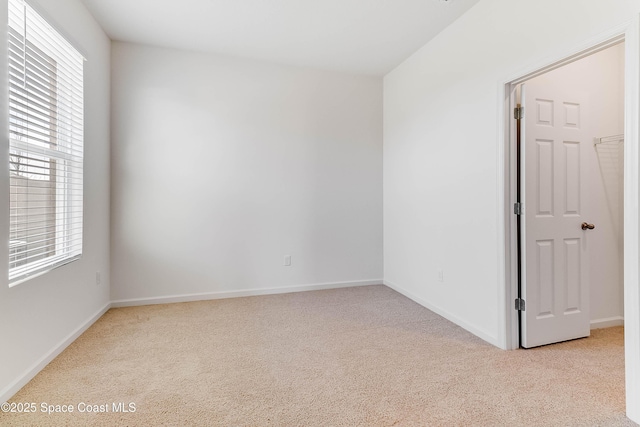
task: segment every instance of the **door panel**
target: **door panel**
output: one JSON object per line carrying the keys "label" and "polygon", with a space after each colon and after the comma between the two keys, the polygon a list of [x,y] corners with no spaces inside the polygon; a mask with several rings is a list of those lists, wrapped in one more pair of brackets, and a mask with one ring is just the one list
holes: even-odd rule
{"label": "door panel", "polygon": [[555,267],[554,262],[555,258],[554,253],[554,240],[537,240],[536,266],[537,270],[535,276],[536,280],[535,285],[537,287],[538,303],[536,307],[537,310],[536,319],[548,318],[554,316],[555,279],[554,275]]}
{"label": "door panel", "polygon": [[580,215],[580,193],[581,189],[580,180],[580,174],[581,156],[580,143],[576,141],[564,141],[564,156],[566,160],[565,181],[565,195],[564,212],[565,216],[572,215]]}
{"label": "door panel", "polygon": [[536,216],[541,217],[553,217],[554,211],[554,152],[553,147],[555,141],[551,140],[535,139],[536,149],[536,160],[535,164],[537,179],[536,193],[537,197]]}
{"label": "door panel", "polygon": [[587,269],[588,234],[592,230],[582,231],[581,223],[589,220],[585,216],[587,194],[583,184],[586,164],[585,153],[592,141],[582,117],[588,105],[584,93],[568,93],[563,87],[554,87],[552,82],[533,80],[522,86],[522,98],[525,118],[522,125],[523,157],[523,187],[524,219],[522,223],[523,252],[522,293],[527,305],[522,316],[522,346],[528,348],[588,336],[590,332],[589,299],[589,287]]}

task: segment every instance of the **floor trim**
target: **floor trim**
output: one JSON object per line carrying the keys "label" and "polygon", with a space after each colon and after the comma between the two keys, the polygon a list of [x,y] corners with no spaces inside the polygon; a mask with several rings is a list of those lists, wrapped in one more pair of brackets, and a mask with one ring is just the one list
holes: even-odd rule
{"label": "floor trim", "polygon": [[263,295],[343,288],[384,284],[382,278],[373,280],[324,283],[320,284],[292,286],[275,288],[253,289],[238,291],[227,291],[195,294],[175,295],[171,296],[133,299],[111,301],[105,305],[35,363],[13,382],[0,391],[0,402],[8,401],[13,396],[43,369],[111,308],[126,307],[207,300]]}
{"label": "floor trim", "polygon": [[499,348],[501,348],[498,338],[480,329],[460,318],[430,303],[414,294],[391,282],[385,280],[384,284],[390,288],[398,292],[417,303],[439,315],[459,326],[489,343]]}
{"label": "floor trim", "polygon": [[114,300],[111,304],[113,308],[161,304],[199,301],[252,296],[267,295],[298,292],[364,286],[384,284],[382,279],[342,282],[336,282],[317,284],[291,286],[271,288],[260,288],[237,291],[225,291],[201,293],[142,298]]}
{"label": "floor trim", "polygon": [[617,316],[613,317],[591,320],[590,325],[591,323],[590,330],[612,327],[620,326],[624,326],[624,318],[621,316]]}
{"label": "floor trim", "polygon": [[21,375],[12,383],[0,391],[0,402],[4,402],[9,400],[13,396],[71,344],[111,308],[111,303],[108,303],[100,309],[54,347]]}
{"label": "floor trim", "polygon": [[[465,322],[455,316],[428,303],[422,299],[391,282],[380,279],[374,280],[339,282],[260,289],[254,289],[239,291],[228,291],[205,293],[121,300],[112,301],[99,310],[46,354],[16,380],[0,392],[0,402],[7,401],[23,387],[92,325],[105,313],[111,308],[196,301],[275,294],[365,286],[383,284],[432,311],[451,321],[486,341],[497,346],[497,339]],[[624,317],[619,316],[610,318],[598,319],[591,321],[591,329],[624,325]]]}

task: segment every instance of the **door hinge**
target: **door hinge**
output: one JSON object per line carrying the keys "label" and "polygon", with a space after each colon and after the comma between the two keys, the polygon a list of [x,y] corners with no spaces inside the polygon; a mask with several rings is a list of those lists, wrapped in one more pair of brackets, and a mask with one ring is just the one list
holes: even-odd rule
{"label": "door hinge", "polygon": [[521,105],[520,107],[515,107],[514,110],[514,118],[517,120],[523,119],[524,117],[524,109]]}
{"label": "door hinge", "polygon": [[517,215],[522,215],[523,213],[523,207],[522,203],[518,202],[517,202],[515,203],[514,204],[514,214]]}
{"label": "door hinge", "polygon": [[520,298],[516,298],[518,299],[515,299],[515,310],[520,311],[525,311],[525,300]]}

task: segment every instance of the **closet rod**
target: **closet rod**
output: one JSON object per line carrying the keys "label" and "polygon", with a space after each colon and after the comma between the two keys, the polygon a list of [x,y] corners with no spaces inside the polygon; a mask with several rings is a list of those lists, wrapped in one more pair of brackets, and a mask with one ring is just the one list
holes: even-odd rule
{"label": "closet rod", "polygon": [[618,134],[620,135],[615,135],[604,137],[599,138],[595,138],[594,146],[595,145],[610,142],[623,142],[624,140],[624,134]]}

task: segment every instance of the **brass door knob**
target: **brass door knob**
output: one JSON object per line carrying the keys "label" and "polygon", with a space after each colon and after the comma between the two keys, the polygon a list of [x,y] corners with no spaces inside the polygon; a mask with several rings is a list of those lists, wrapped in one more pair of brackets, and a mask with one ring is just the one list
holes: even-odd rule
{"label": "brass door knob", "polygon": [[583,222],[581,225],[582,230],[587,230],[587,229],[591,230],[595,228],[595,226],[594,224],[590,224],[586,222]]}

